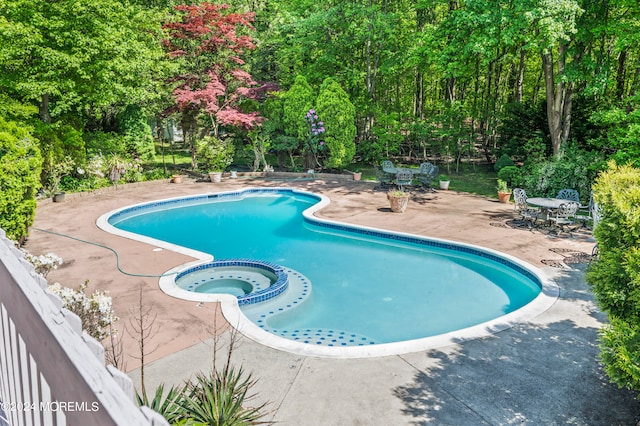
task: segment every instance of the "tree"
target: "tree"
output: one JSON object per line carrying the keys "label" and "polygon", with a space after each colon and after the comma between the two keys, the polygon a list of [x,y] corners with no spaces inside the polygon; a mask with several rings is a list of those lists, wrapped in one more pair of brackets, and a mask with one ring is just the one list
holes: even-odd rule
{"label": "tree", "polygon": [[562,144],[568,140],[570,130],[572,102],[576,82],[568,68],[568,62],[571,58],[574,65],[579,64],[583,51],[584,46],[576,46],[572,54],[568,44],[572,41],[572,35],[577,32],[576,20],[582,10],[576,1],[542,0],[540,6],[533,11],[537,24],[537,32],[541,37],[539,44],[545,85],[547,117],[553,154],[558,156]]}
{"label": "tree", "polygon": [[326,132],[324,136],[324,141],[330,155],[326,161],[325,166],[329,168],[343,168],[350,164],[355,154],[355,144],[356,128],[355,123],[356,111],[347,94],[337,82],[331,78],[326,78],[320,89],[316,104],[317,115],[322,119]]}
{"label": "tree", "polygon": [[294,83],[284,95],[283,106],[283,121],[285,134],[303,140],[307,136],[308,130],[304,114],[313,107],[313,90],[303,75],[297,75]]}
{"label": "tree", "polygon": [[154,98],[158,90],[152,90],[155,78],[162,66],[162,52],[158,37],[160,27],[158,14],[117,0],[64,0],[52,2],[43,0],[16,0],[2,3],[0,22],[0,88],[19,97],[39,104],[41,121],[48,122],[55,116],[71,111],[91,111],[96,115],[116,104],[124,105]]}
{"label": "tree", "polygon": [[198,5],[179,5],[174,8],[181,15],[178,21],[165,23],[164,27],[168,32],[168,37],[163,41],[170,57],[180,62],[181,72],[171,79],[175,85],[174,93],[177,109],[182,113],[182,128],[192,148],[192,163],[196,166],[195,134],[198,129],[197,118],[199,114],[205,114],[209,122],[205,127],[210,128],[215,140],[218,138],[220,125],[228,125],[251,130],[263,120],[257,112],[242,112],[241,107],[242,100],[248,98],[256,98],[260,90],[266,90],[266,86],[259,87],[248,72],[241,67],[246,63],[242,57],[245,52],[255,49],[252,39],[245,33],[252,29],[253,13],[228,13],[229,5],[205,3]]}

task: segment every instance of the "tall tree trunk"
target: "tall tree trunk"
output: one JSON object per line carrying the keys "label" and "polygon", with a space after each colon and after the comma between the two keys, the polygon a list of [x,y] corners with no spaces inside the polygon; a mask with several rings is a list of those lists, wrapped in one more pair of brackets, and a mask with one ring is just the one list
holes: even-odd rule
{"label": "tall tree trunk", "polygon": [[553,155],[558,155],[562,144],[566,142],[570,131],[572,98],[574,86],[574,82],[565,82],[558,78],[564,74],[566,58],[566,46],[562,43],[558,46],[557,75],[554,71],[554,59],[551,50],[545,50],[541,52],[543,71],[545,83],[546,101],[547,116]]}
{"label": "tall tree trunk", "polygon": [[520,49],[520,56],[517,76],[516,79],[515,95],[514,99],[516,103],[522,103],[524,80],[525,66],[526,52],[524,49]]}
{"label": "tall tree trunk", "polygon": [[[377,97],[376,92],[376,87],[378,75],[380,51],[379,42],[374,41],[374,31],[375,31],[373,23],[377,20],[377,16],[372,16],[368,25],[368,36],[366,42],[365,52],[366,68],[366,87],[369,105],[374,105]],[[363,139],[367,140],[374,123],[374,116],[373,111],[369,108],[364,124]],[[375,10],[372,0],[368,2],[371,10]]]}
{"label": "tall tree trunk", "polygon": [[181,119],[181,125],[183,133],[184,142],[189,149],[191,153],[191,166],[194,171],[197,169],[197,148],[196,144],[197,132],[197,120],[194,111],[186,110],[182,112]]}
{"label": "tall tree trunk", "polygon": [[616,91],[616,96],[619,100],[623,100],[624,96],[624,92],[626,76],[626,69],[627,51],[623,50],[618,57],[618,66],[616,78],[616,84],[617,82]]}
{"label": "tall tree trunk", "polygon": [[51,117],[49,109],[49,94],[43,94],[41,100],[41,102],[39,106],[39,115],[42,122],[46,123],[50,123],[51,121]]}
{"label": "tall tree trunk", "polygon": [[417,118],[424,119],[424,78],[423,74],[419,71],[418,67],[414,67],[414,93],[413,112],[413,116]]}

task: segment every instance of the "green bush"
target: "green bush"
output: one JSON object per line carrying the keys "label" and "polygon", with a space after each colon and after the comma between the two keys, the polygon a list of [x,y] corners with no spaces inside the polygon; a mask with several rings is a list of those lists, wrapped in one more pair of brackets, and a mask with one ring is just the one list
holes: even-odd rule
{"label": "green bush", "polygon": [[498,172],[503,168],[509,166],[514,166],[514,163],[510,156],[506,154],[503,154],[496,162],[494,165],[494,169],[497,173]]}
{"label": "green bush", "polygon": [[82,132],[68,124],[58,123],[44,123],[40,122],[35,129],[35,136],[39,141],[39,146],[43,161],[42,166],[42,183],[47,186],[50,186],[52,181],[59,180],[61,176],[61,166],[63,165],[64,173],[69,174],[78,166],[83,166],[86,162],[86,150]]}
{"label": "green bush", "polygon": [[153,160],[155,153],[155,147],[151,128],[148,123],[147,118],[140,107],[136,105],[130,105],[117,117],[119,133],[124,136],[128,156],[145,160]]}
{"label": "green bush", "polygon": [[207,136],[197,141],[198,169],[204,172],[223,172],[232,162],[235,149],[232,141],[225,139],[221,139],[210,136]]}
{"label": "green bush", "polygon": [[600,336],[600,356],[606,372],[610,379],[619,386],[638,391],[640,387],[640,170],[629,166],[620,166],[610,163],[609,170],[600,175],[594,185],[594,199],[602,209],[602,217],[594,232],[598,245],[598,258],[589,265],[586,277],[593,290],[600,309],[608,315],[609,325],[602,328]]}
{"label": "green bush", "polygon": [[515,182],[519,182],[520,170],[515,166],[504,166],[498,173],[498,179],[505,181],[508,185],[513,186]]}
{"label": "green bush", "polygon": [[582,203],[588,202],[592,184],[598,173],[606,167],[603,157],[600,153],[582,150],[570,145],[561,154],[546,161],[535,163],[527,163],[523,168],[520,175],[513,184],[522,187],[532,196],[555,196],[560,189],[569,188],[579,191]]}
{"label": "green bush", "polygon": [[329,151],[329,155],[324,165],[328,168],[332,168],[341,169],[347,167],[352,161],[356,151],[355,144],[356,129],[355,122],[356,113],[354,105],[351,102],[348,95],[336,81],[331,78],[326,78],[322,85],[316,103],[317,114],[324,124],[326,131],[324,134],[324,142]]}
{"label": "green bush", "polygon": [[85,140],[87,153],[89,157],[99,155],[103,155],[107,156],[113,154],[123,156],[127,154],[127,144],[125,137],[111,132],[93,132],[91,133],[85,133],[84,138]]}
{"label": "green bush", "polygon": [[7,121],[0,117],[0,228],[4,229],[9,239],[20,241],[28,235],[28,228],[33,222],[35,214],[36,202],[35,196],[40,186],[40,176],[42,164],[42,159],[37,142],[31,135],[29,129],[22,126],[15,122]]}

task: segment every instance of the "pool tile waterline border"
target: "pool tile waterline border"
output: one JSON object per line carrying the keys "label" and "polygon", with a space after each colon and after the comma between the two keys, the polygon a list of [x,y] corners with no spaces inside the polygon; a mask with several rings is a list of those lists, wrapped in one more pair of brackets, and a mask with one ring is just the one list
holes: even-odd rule
{"label": "pool tile waterline border", "polygon": [[[168,249],[200,259],[175,267],[159,278],[159,285],[163,292],[177,298],[199,302],[220,302],[223,313],[230,323],[249,338],[270,347],[298,354],[331,358],[361,358],[394,355],[430,349],[462,341],[483,337],[511,327],[536,316],[550,308],[560,294],[557,284],[537,268],[508,254],[468,244],[350,224],[346,224],[314,216],[316,212],[328,205],[331,201],[325,196],[285,187],[247,189],[173,198],[152,202],[142,203],[112,211],[101,216],[97,221],[97,226],[108,232]],[[517,310],[487,322],[445,334],[402,342],[371,345],[366,347],[322,347],[296,342],[268,333],[247,318],[240,309],[238,299],[233,295],[193,293],[175,285],[175,276],[190,268],[197,267],[213,260],[211,255],[151,238],[120,230],[112,225],[120,218],[158,207],[177,206],[205,202],[211,199],[232,199],[252,194],[290,194],[303,195],[319,201],[303,212],[304,221],[314,226],[356,234],[468,253],[502,264],[527,277],[540,287],[540,293],[532,302]],[[243,259],[226,259],[232,262]]]}
{"label": "pool tile waterline border", "polygon": [[242,296],[237,296],[238,305],[242,306],[261,302],[269,300],[279,295],[285,291],[289,284],[289,279],[288,275],[280,265],[270,262],[247,259],[228,259],[209,262],[188,268],[178,273],[175,277],[174,282],[194,272],[210,269],[225,267],[245,267],[264,270],[273,274],[276,276],[276,280],[272,285],[265,289]]}

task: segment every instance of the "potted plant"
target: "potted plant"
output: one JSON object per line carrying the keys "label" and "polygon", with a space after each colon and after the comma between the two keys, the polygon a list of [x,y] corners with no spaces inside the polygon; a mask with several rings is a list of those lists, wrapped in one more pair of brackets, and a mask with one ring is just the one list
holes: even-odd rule
{"label": "potted plant", "polygon": [[175,174],[177,175],[172,175],[171,179],[171,183],[181,183],[182,181],[182,177],[183,176]]}
{"label": "potted plant", "polygon": [[230,141],[217,138],[210,136],[202,138],[197,144],[198,150],[198,164],[201,169],[208,172],[211,182],[221,182],[222,172],[233,162],[234,147]]}
{"label": "potted plant", "polygon": [[450,178],[446,175],[444,174],[440,174],[439,177],[439,181],[440,189],[444,190],[448,190],[450,182]]}
{"label": "potted plant", "polygon": [[498,178],[497,182],[497,186],[498,198],[500,203],[508,203],[510,199],[512,191],[508,186],[506,181]]}
{"label": "potted plant", "polygon": [[387,197],[390,203],[391,210],[398,213],[402,213],[405,211],[408,204],[409,197],[409,193],[402,190],[394,190],[387,193]]}
{"label": "potted plant", "polygon": [[60,186],[62,178],[67,175],[73,170],[74,162],[69,156],[60,161],[57,161],[51,166],[47,180],[48,184],[47,192],[52,198],[53,202],[61,202],[65,200],[65,192],[61,190]]}
{"label": "potted plant", "polygon": [[353,173],[353,180],[357,181],[361,180],[362,176],[362,171],[361,173],[360,169],[356,169]]}

